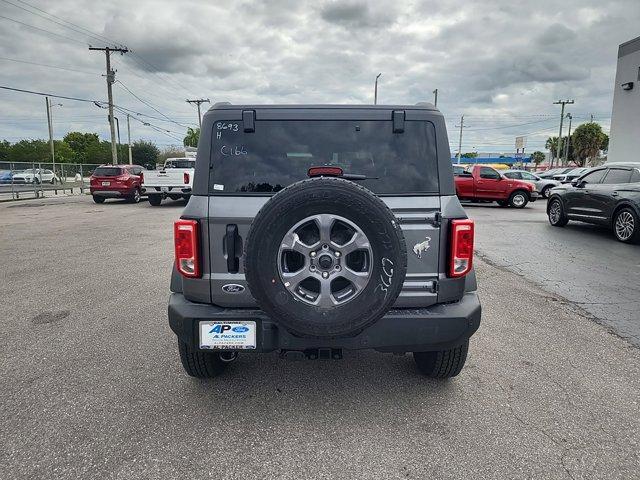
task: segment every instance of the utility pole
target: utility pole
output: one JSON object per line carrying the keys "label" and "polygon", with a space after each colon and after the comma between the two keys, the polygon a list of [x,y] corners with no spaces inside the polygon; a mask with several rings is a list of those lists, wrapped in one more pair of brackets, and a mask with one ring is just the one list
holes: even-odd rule
{"label": "utility pole", "polygon": [[209,99],[197,99],[189,100],[190,99],[186,100],[187,103],[194,104],[194,102],[197,106],[199,123],[199,127],[201,130],[201,110],[200,105],[203,103],[210,103]]}
{"label": "utility pole", "polygon": [[567,113],[566,116],[569,120],[568,132],[567,139],[565,146],[565,152],[564,157],[566,164],[564,165],[568,164],[569,158],[569,147],[571,140],[572,117],[571,113]]}
{"label": "utility pole", "polygon": [[[561,111],[559,132],[557,149],[556,154],[559,164],[562,157],[562,133],[564,116],[565,104],[575,104],[574,100],[558,100],[552,104],[561,104]],[[552,157],[550,168],[554,167],[553,166],[553,159]]]}
{"label": "utility pole", "polygon": [[131,142],[130,121],[130,116],[131,115],[127,114],[127,120],[128,140],[128,153],[129,163],[131,166],[132,162],[132,151]]}
{"label": "utility pole", "polygon": [[377,96],[378,86],[378,80],[382,73],[380,73],[376,76],[375,80],[374,95],[374,105],[378,104],[377,103],[377,99],[378,95]]}
{"label": "utility pole", "polygon": [[459,135],[459,146],[457,156],[457,164],[460,164],[461,158],[461,148],[462,142],[463,128],[465,128],[464,121],[464,115],[461,115],[460,125],[456,126],[460,128]]}
{"label": "utility pole", "polygon": [[593,123],[593,121],[594,115],[592,114],[590,114],[590,122]]}
{"label": "utility pole", "polygon": [[108,96],[109,118],[112,149],[112,161],[115,166],[118,162],[118,156],[116,142],[116,133],[114,124],[113,103],[112,84],[115,83],[115,71],[111,69],[110,56],[111,52],[118,52],[122,54],[127,53],[129,50],[125,47],[122,48],[118,47],[93,47],[89,46],[89,51],[104,51],[106,58],[106,77]]}
{"label": "utility pole", "polygon": [[438,90],[437,88],[432,92],[434,95],[434,106],[437,107],[438,95]]}
{"label": "utility pole", "polygon": [[49,97],[45,97],[47,116],[48,123],[49,139],[50,147],[52,162],[52,170],[54,173],[54,179],[55,177],[55,157],[53,137],[51,107]]}

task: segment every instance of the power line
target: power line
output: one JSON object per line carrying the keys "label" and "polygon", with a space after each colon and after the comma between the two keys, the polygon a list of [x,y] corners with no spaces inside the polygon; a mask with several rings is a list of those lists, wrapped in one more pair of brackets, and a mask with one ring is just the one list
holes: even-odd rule
{"label": "power line", "polygon": [[[65,23],[72,26],[84,31],[85,33],[102,42],[106,40],[108,44],[109,43],[120,46],[119,42],[114,41],[114,40],[94,32],[81,26],[55,15],[48,12],[29,3],[22,0],[15,0],[20,3],[40,12],[41,12],[50,17],[52,17]],[[73,30],[75,29],[65,25],[61,25]],[[54,21],[46,17],[42,17],[50,21]],[[28,12],[34,14],[41,16],[35,12]],[[17,7],[27,11],[23,7]],[[12,5],[17,6],[13,2]],[[10,3],[6,0],[1,0]]]}
{"label": "power line", "polygon": [[151,104],[146,101],[142,99],[130,90],[124,83],[119,80],[116,81],[129,93],[138,100],[156,112],[164,117],[170,122],[182,127],[186,128],[186,125],[180,123],[172,119],[163,113]]}
{"label": "power line", "polygon": [[[83,35],[92,37],[96,40],[103,42],[103,40],[90,34],[88,34],[78,29],[74,28],[52,19],[45,16],[41,14],[30,10],[14,3],[8,0],[0,0],[24,11],[38,16],[65,28],[67,28],[75,32]],[[37,8],[25,3],[27,5],[31,8],[39,10]]]}
{"label": "power line", "polygon": [[75,69],[71,68],[52,65],[35,62],[28,61],[16,59],[5,57],[0,57],[0,60],[8,61],[38,66],[45,67],[62,70],[74,72],[95,75],[101,75],[99,73]]}
{"label": "power line", "polygon": [[34,26],[6,16],[0,15],[0,18],[5,19],[36,30],[44,32],[48,34],[74,42],[80,44],[84,46],[88,44],[88,42],[81,42],[80,40],[58,34],[49,30]]}

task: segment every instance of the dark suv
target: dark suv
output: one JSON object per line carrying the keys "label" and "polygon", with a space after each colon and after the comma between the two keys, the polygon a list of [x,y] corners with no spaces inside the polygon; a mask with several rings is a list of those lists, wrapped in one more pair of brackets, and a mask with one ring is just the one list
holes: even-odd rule
{"label": "dark suv", "polygon": [[610,162],[600,167],[592,169],[570,183],[554,188],[547,204],[547,213],[551,226],[563,227],[571,220],[597,224],[611,228],[615,236],[619,241],[627,243],[640,243],[640,162]]}
{"label": "dark suv", "polygon": [[280,352],[284,358],[341,358],[343,349],[372,349],[400,354],[412,351],[419,369],[427,376],[441,378],[456,376],[465,364],[470,337],[479,327],[481,312],[472,263],[474,228],[456,197],[445,122],[441,113],[428,103],[413,106],[235,105],[224,103],[214,105],[203,118],[191,199],[174,227],[175,259],[168,313],[170,326],[177,336],[181,361],[189,376],[214,377],[241,352]]}

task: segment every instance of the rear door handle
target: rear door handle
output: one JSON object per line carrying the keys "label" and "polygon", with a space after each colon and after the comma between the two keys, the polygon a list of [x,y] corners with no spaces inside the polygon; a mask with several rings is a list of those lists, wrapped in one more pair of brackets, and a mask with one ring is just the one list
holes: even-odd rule
{"label": "rear door handle", "polygon": [[615,190],[612,194],[612,196],[616,197],[619,196],[618,192],[616,191]]}
{"label": "rear door handle", "polygon": [[224,240],[224,246],[227,256],[227,268],[229,273],[237,273],[239,270],[239,260],[242,250],[242,240],[238,233],[238,228],[236,224],[230,224],[226,226],[226,232]]}

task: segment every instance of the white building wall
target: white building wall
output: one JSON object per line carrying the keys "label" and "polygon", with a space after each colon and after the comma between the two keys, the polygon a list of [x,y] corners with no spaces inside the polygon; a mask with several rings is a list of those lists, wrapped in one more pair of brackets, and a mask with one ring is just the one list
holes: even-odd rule
{"label": "white building wall", "polygon": [[[614,95],[608,156],[608,161],[640,161],[640,37],[619,45],[618,61],[614,89]],[[633,81],[633,89],[624,91],[622,85]]]}

